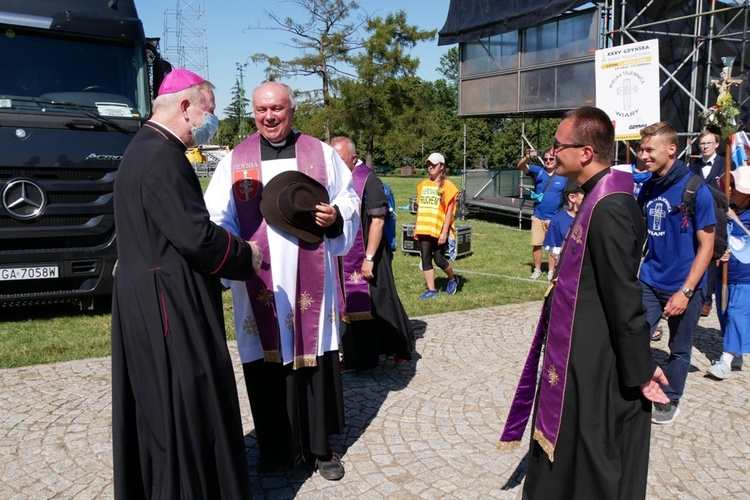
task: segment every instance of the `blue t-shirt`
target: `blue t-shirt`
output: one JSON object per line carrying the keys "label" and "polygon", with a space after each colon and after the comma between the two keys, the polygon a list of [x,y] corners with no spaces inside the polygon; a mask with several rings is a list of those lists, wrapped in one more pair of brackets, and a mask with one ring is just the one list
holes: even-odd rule
{"label": "blue t-shirt", "polygon": [[[648,201],[643,199],[644,190],[638,200],[641,207],[645,202],[645,213],[647,217],[648,243],[648,250],[640,270],[640,279],[645,283],[656,288],[669,291],[676,291],[681,288],[695,258],[698,246],[696,231],[717,224],[713,204],[713,198],[707,185],[700,185],[695,196],[695,213],[693,217],[685,217],[681,211],[682,195],[686,182],[691,175],[684,163],[677,160],[664,177],[659,178],[655,177]],[[699,290],[705,286],[705,273],[696,287]]]}
{"label": "blue t-shirt", "polygon": [[[728,265],[728,283],[750,284],[750,263],[746,264],[741,262],[736,258],[735,253],[730,252],[730,259]],[[738,224],[729,219],[732,229],[729,235],[731,251],[736,244],[736,248],[742,248],[745,253],[750,245],[750,238]],[[750,210],[746,210],[738,214],[739,219],[746,228],[750,229]],[[720,280],[717,280],[717,286],[720,286]]]}
{"label": "blue t-shirt", "polygon": [[574,217],[568,214],[568,210],[562,210],[553,216],[551,220],[543,242],[543,248],[555,255],[559,255],[565,237],[574,219]]}
{"label": "blue t-shirt", "polygon": [[552,176],[552,184],[544,191],[546,185],[551,177],[543,167],[531,164],[528,168],[529,174],[534,180],[536,193],[544,193],[542,201],[536,204],[534,210],[534,216],[542,220],[550,220],[554,215],[560,211],[563,202],[562,195],[567,179],[558,175]]}

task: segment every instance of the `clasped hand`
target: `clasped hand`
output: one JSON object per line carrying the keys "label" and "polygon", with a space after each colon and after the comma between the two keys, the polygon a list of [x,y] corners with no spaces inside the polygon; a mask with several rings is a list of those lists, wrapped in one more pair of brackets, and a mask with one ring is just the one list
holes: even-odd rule
{"label": "clasped hand", "polygon": [[337,215],[336,210],[332,205],[325,203],[320,204],[316,206],[315,218],[316,224],[322,227],[328,227],[332,225],[336,220]]}

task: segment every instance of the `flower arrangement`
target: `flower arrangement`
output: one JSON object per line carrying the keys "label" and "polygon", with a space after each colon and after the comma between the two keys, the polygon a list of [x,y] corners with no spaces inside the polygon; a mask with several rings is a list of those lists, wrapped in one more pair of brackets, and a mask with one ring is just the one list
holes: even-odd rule
{"label": "flower arrangement", "polygon": [[702,112],[701,116],[705,121],[707,129],[721,136],[722,138],[727,139],[738,131],[739,127],[735,118],[740,112],[736,106],[732,95],[728,92],[721,92],[715,105]]}

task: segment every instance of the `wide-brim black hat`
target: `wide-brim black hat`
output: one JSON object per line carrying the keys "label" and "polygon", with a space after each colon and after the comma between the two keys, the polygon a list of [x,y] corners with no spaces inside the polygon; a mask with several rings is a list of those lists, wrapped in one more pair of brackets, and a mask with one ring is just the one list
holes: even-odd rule
{"label": "wide-brim black hat", "polygon": [[287,171],[277,175],[265,185],[261,192],[260,207],[261,212],[267,223],[281,230],[289,233],[308,243],[317,243],[323,236],[325,228],[316,224],[315,219],[316,205],[323,203],[329,203],[329,196],[326,188],[314,179],[298,171]]}

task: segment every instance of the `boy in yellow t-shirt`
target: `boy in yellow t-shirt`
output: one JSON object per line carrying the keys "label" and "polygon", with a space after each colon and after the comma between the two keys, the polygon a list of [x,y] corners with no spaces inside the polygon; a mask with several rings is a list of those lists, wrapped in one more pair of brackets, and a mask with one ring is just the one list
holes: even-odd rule
{"label": "boy in yellow t-shirt", "polygon": [[445,251],[449,236],[449,232],[453,230],[453,220],[458,190],[452,182],[446,179],[445,160],[442,154],[432,153],[426,161],[430,178],[421,182],[417,189],[418,208],[415,227],[415,238],[418,240],[427,290],[421,295],[419,299],[429,299],[437,296],[438,292],[435,286],[434,269],[432,264],[433,260],[437,266],[445,272],[449,279],[446,292],[449,296],[456,293],[459,283],[458,278],[454,275],[451,265],[445,258]]}

